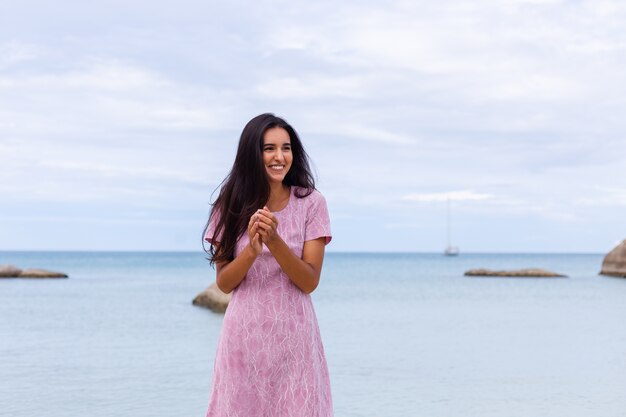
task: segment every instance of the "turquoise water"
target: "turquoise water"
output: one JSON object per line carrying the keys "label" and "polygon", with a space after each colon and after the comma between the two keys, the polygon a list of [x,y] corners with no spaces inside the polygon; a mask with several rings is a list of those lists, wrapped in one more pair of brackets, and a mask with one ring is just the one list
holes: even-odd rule
{"label": "turquoise water", "polygon": [[[598,276],[603,255],[555,254],[464,254],[454,259],[435,254],[328,254],[326,258],[321,283],[313,296],[329,365],[336,416],[428,416],[455,417],[624,416],[626,375],[626,279]],[[0,264],[9,263],[25,268],[40,267],[69,273],[68,280],[34,280],[0,279],[0,414],[14,417],[55,416],[205,416],[214,357],[222,316],[191,305],[191,299],[214,279],[203,253],[0,252]],[[551,279],[463,277],[464,270],[478,267],[501,269],[540,267],[567,274],[568,278]]]}

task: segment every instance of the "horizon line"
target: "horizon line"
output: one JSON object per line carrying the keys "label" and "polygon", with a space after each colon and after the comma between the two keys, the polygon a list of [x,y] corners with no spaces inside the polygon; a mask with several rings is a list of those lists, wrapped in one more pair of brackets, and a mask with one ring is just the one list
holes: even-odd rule
{"label": "horizon line", "polygon": [[[201,250],[196,251],[192,250],[99,250],[69,249],[49,250],[51,249],[14,249],[8,250],[4,249],[0,249],[0,253],[46,252],[51,253],[66,253],[70,252],[83,253],[197,253],[207,253]],[[458,256],[477,254],[535,254],[539,255],[543,254],[547,254],[560,255],[558,254],[601,255],[608,253],[607,252],[570,251],[570,252],[544,251],[542,252],[508,251],[469,251],[465,252],[461,252]],[[427,254],[440,255],[444,256],[443,251],[381,251],[359,250],[329,250],[325,254]]]}

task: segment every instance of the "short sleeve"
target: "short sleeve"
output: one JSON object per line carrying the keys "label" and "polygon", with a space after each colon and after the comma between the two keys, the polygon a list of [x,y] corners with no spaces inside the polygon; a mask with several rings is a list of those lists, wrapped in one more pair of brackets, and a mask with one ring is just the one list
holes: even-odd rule
{"label": "short sleeve", "polygon": [[332,239],[330,224],[330,217],[326,201],[323,195],[317,191],[314,191],[308,198],[311,200],[310,205],[308,209],[305,224],[305,241],[314,240],[324,236],[326,246]]}
{"label": "short sleeve", "polygon": [[[209,224],[205,233],[204,240],[210,243],[210,244],[214,244],[213,237],[217,224],[219,216],[219,213],[215,213],[215,215],[211,216],[209,223]],[[220,233],[218,237],[217,238],[217,242],[219,242],[223,233]]]}

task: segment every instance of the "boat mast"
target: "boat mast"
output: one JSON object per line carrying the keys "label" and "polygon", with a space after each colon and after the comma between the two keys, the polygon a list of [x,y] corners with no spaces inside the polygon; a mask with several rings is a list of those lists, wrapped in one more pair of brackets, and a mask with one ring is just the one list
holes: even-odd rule
{"label": "boat mast", "polygon": [[450,198],[448,195],[447,200],[446,220],[447,238],[447,245],[443,255],[450,256],[454,256],[458,255],[459,251],[458,247],[452,246],[451,242],[451,233],[450,210]]}

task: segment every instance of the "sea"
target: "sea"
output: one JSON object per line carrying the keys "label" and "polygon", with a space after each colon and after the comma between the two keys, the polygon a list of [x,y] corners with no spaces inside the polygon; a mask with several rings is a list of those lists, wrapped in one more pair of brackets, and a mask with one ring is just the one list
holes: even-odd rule
{"label": "sea", "polygon": [[[626,417],[626,279],[599,275],[603,254],[508,254],[462,253],[456,257],[422,253],[326,253],[320,284],[312,295],[329,366],[335,417]],[[0,279],[0,415],[10,417],[205,417],[217,342],[224,316],[191,304],[193,298],[213,281],[215,273],[201,250],[191,252],[0,252],[0,264],[12,264],[22,268],[43,268],[67,273],[70,279]],[[463,276],[466,269],[479,268],[504,269],[539,267],[565,274],[566,278],[484,278]]]}

